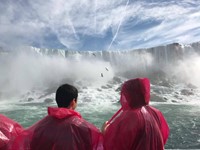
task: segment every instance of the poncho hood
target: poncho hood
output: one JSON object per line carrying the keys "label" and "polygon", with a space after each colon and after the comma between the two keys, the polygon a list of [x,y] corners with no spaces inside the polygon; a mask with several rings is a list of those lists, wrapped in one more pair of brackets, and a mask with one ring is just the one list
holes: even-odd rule
{"label": "poncho hood", "polygon": [[60,108],[52,107],[48,107],[48,115],[59,119],[68,118],[74,116],[78,116],[76,117],[82,118],[82,116],[77,112],[73,110],[65,108]]}
{"label": "poncho hood", "polygon": [[122,109],[125,109],[138,107],[148,105],[150,100],[150,82],[148,78],[135,78],[137,79],[132,79],[125,82],[122,86],[120,101],[122,106]]}

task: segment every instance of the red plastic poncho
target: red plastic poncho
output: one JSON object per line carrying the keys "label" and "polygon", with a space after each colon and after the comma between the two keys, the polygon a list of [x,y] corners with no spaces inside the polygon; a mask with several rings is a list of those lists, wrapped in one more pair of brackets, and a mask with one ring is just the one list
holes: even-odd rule
{"label": "red plastic poncho", "polygon": [[48,116],[41,120],[31,127],[26,130],[22,135],[18,137],[13,146],[13,150],[28,150],[26,149],[33,150],[94,150],[98,149],[99,150],[103,148],[102,141],[102,135],[98,129],[93,125],[83,119],[79,113],[73,110],[68,109],[64,108],[58,108],[48,107]]}
{"label": "red plastic poncho", "polygon": [[12,143],[19,134],[23,131],[23,127],[19,124],[13,120],[1,114],[0,115],[0,150],[6,150],[10,148],[8,147],[10,147]]}
{"label": "red plastic poncho", "polygon": [[104,146],[105,150],[163,150],[169,134],[169,128],[167,122],[162,114],[159,110],[148,105],[150,98],[150,84],[148,78],[139,78],[135,79],[132,79],[124,83],[122,87],[120,100],[122,107],[114,116],[109,122],[109,124],[104,134]]}

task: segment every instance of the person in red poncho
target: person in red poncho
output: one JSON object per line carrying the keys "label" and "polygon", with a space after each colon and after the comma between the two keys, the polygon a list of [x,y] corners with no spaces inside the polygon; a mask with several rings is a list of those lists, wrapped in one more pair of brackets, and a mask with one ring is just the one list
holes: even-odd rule
{"label": "person in red poncho", "polygon": [[95,126],[83,119],[79,113],[74,110],[76,108],[77,104],[78,90],[73,86],[68,84],[64,84],[57,89],[56,94],[56,101],[59,108],[53,107],[48,107],[48,115],[44,118],[32,126],[27,129],[21,136],[19,136],[13,145],[13,150],[71,150],[101,150],[103,147],[102,139],[102,135],[100,131]]}
{"label": "person in red poncho", "polygon": [[167,123],[164,117],[161,112],[157,109],[149,105],[150,97],[150,84],[149,79],[145,78],[137,78],[126,81],[122,86],[120,101],[122,106],[120,110],[108,121],[102,126],[102,128],[104,135],[104,146],[105,150],[163,150],[169,135],[169,128]]}
{"label": "person in red poncho", "polygon": [[7,150],[11,148],[9,147],[13,144],[12,143],[19,134],[23,131],[23,127],[18,123],[11,119],[1,114],[0,115],[0,150]]}

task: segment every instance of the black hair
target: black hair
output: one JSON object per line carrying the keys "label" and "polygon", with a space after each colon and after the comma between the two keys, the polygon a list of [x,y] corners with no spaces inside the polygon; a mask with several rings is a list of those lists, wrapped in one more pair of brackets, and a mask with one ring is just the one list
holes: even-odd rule
{"label": "black hair", "polygon": [[78,90],[73,86],[68,84],[64,84],[62,85],[57,89],[56,94],[56,102],[58,106],[59,107],[63,107],[67,108],[70,104],[73,99],[77,100],[78,94]]}

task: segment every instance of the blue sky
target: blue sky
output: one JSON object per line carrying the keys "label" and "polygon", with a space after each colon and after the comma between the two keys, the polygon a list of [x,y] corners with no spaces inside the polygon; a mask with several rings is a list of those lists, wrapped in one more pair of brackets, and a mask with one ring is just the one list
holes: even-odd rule
{"label": "blue sky", "polygon": [[125,50],[151,47],[178,42],[184,44],[200,41],[200,0],[0,0],[0,47],[30,46],[34,46],[42,48],[55,48],[75,50]]}

